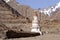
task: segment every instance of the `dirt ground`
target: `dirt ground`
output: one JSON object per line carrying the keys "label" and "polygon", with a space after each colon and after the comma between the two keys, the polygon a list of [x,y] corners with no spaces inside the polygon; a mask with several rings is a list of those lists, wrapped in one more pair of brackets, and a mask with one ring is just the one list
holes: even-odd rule
{"label": "dirt ground", "polygon": [[[41,35],[33,37],[32,37],[20,38],[8,39],[4,39],[7,40],[60,40],[60,34],[43,34],[45,35]],[[0,39],[0,40],[4,40],[2,39]]]}

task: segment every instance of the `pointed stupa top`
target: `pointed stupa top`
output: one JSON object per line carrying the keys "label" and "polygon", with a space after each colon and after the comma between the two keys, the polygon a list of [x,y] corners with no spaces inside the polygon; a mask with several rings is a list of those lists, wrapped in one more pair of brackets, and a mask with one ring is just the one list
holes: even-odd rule
{"label": "pointed stupa top", "polygon": [[34,11],[34,16],[38,16],[37,11]]}

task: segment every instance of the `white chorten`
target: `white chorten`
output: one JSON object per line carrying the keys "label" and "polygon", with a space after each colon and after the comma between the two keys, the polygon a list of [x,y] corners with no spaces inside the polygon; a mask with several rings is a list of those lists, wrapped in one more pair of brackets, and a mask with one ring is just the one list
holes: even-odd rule
{"label": "white chorten", "polygon": [[35,12],[33,17],[32,26],[31,32],[33,32],[42,34],[40,30],[39,21],[38,23],[38,19],[37,15],[38,17],[37,12]]}

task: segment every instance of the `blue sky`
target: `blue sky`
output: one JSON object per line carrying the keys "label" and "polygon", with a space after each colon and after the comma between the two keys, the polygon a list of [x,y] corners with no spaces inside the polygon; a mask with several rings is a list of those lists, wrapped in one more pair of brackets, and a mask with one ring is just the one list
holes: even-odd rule
{"label": "blue sky", "polygon": [[18,2],[23,5],[27,5],[34,9],[35,9],[42,8],[40,9],[46,8],[50,6],[52,6],[59,2],[60,2],[60,0],[15,0]]}

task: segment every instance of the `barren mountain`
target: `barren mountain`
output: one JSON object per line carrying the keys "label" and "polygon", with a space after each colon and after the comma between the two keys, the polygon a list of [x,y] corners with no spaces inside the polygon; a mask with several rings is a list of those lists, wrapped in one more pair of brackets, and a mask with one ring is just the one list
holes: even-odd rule
{"label": "barren mountain", "polygon": [[32,18],[33,14],[32,16],[33,12],[33,9],[30,7],[26,5],[22,5],[17,2],[14,0],[10,0],[9,2],[5,2],[15,9],[22,15],[31,19],[32,19]]}
{"label": "barren mountain", "polygon": [[[10,28],[12,30],[16,30],[20,31],[21,28],[22,30],[22,26],[24,30],[25,28],[25,27],[29,26],[25,23],[30,23],[30,19],[26,17],[21,14],[15,9],[4,1],[2,0],[0,0],[0,22],[8,28]],[[4,26],[3,28],[5,28]],[[7,30],[8,30],[8,29],[7,28]]]}

